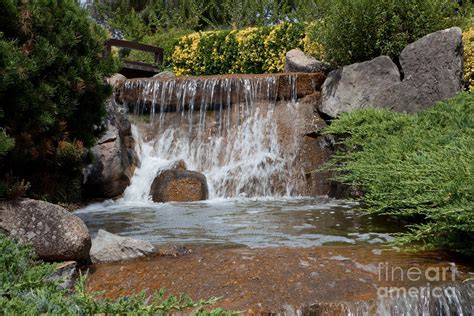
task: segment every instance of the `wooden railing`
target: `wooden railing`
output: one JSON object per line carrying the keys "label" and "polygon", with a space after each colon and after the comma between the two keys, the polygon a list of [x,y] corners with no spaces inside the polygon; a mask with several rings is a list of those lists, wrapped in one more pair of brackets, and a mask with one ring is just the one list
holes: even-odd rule
{"label": "wooden railing", "polygon": [[154,73],[160,70],[155,66],[163,63],[163,50],[162,48],[140,43],[127,41],[123,40],[113,39],[109,39],[105,44],[104,56],[107,57],[111,55],[112,47],[129,48],[128,49],[144,51],[145,52],[149,52],[154,54],[154,61],[156,65],[142,62],[123,60],[125,68],[132,70],[148,72]]}

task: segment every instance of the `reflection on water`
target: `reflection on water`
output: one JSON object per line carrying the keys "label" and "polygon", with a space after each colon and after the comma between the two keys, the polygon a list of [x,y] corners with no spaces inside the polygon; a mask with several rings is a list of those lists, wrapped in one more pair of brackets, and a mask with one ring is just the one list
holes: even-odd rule
{"label": "reflection on water", "polygon": [[237,244],[252,247],[270,247],[277,246],[306,247],[333,244],[373,244],[382,243],[392,240],[389,233],[398,230],[397,224],[385,219],[376,219],[366,216],[358,209],[356,204],[318,197],[320,198],[292,198],[224,199],[193,203],[135,204],[120,202],[110,202],[92,205],[75,213],[84,220],[93,235],[101,228],[113,233],[147,240],[153,243],[214,244]]}

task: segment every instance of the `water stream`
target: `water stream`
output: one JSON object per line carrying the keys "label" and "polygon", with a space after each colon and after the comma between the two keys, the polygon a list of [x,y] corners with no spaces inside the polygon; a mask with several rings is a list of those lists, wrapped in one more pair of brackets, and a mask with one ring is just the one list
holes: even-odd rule
{"label": "water stream", "polygon": [[[474,291],[471,285],[463,285],[458,281],[473,272],[471,265],[461,265],[464,272],[449,283],[439,283],[444,288],[454,283],[455,293],[434,298],[422,293],[414,297],[376,298],[374,289],[382,285],[374,279],[374,270],[380,261],[394,262],[407,269],[414,265],[423,266],[428,260],[422,255],[399,256],[387,243],[393,240],[392,233],[400,231],[400,224],[385,218],[374,218],[364,215],[355,203],[330,199],[326,197],[304,197],[305,171],[296,159],[300,140],[295,128],[281,130],[277,123],[276,110],[283,111],[290,120],[298,115],[297,84],[290,74],[290,98],[279,101],[279,82],[275,76],[265,76],[175,80],[128,80],[123,89],[138,89],[140,101],[132,106],[133,133],[141,163],[121,199],[88,206],[77,213],[87,224],[93,235],[101,228],[120,235],[148,240],[157,245],[180,244],[197,249],[195,257],[171,260],[156,258],[150,261],[99,266],[91,278],[92,290],[108,289],[112,296],[156,287],[157,266],[165,265],[160,285],[167,284],[167,273],[190,273],[189,278],[181,277],[183,284],[171,277],[168,286],[193,293],[228,297],[230,301],[222,306],[229,308],[244,309],[255,304],[288,314],[389,315],[474,315]],[[203,173],[208,181],[211,200],[191,203],[152,203],[150,197],[150,186],[157,174],[182,159],[189,169]],[[254,288],[253,277],[258,277],[295,296],[277,293],[274,287]],[[435,254],[428,262],[434,265],[450,265],[445,256]],[[275,273],[267,276],[256,261],[265,263]],[[303,278],[293,286],[292,274]],[[230,285],[243,292],[237,294],[228,291]],[[240,283],[227,285],[235,274]],[[314,301],[326,303],[311,307]],[[255,293],[247,299],[244,293]],[[224,271],[220,281],[218,270]],[[401,282],[404,287],[413,284]],[[268,305],[260,303],[266,298]]]}
{"label": "water stream", "polygon": [[[180,160],[185,161],[188,169],[204,173],[208,180],[211,199],[218,198],[243,196],[252,197],[276,197],[296,195],[304,180],[304,171],[294,161],[298,142],[294,134],[285,136],[292,139],[292,148],[283,148],[279,142],[278,129],[274,115],[277,98],[278,82],[274,76],[250,78],[223,78],[205,80],[189,79],[177,85],[175,81],[134,81],[125,87],[134,88],[139,83],[142,95],[152,96],[151,101],[144,97],[139,105],[134,107],[134,114],[143,114],[147,108],[150,113],[146,122],[135,119],[134,137],[138,140],[137,150],[140,155],[142,164],[124,195],[124,201],[145,201],[148,197],[146,192],[158,171]],[[294,98],[284,103],[288,111],[287,115],[292,115],[294,108],[298,106]],[[291,96],[296,96],[296,87],[293,83]]]}

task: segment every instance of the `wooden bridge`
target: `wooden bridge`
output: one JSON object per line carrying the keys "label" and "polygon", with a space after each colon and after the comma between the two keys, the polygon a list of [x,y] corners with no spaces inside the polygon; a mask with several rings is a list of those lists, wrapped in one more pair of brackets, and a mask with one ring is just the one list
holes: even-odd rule
{"label": "wooden bridge", "polygon": [[105,44],[104,58],[110,56],[112,47],[127,48],[127,49],[144,51],[145,52],[149,52],[154,54],[154,64],[145,63],[136,61],[122,60],[124,66],[120,72],[128,78],[151,77],[159,72],[160,70],[157,66],[163,63],[163,50],[162,48],[135,42],[128,41],[115,39],[109,39]]}

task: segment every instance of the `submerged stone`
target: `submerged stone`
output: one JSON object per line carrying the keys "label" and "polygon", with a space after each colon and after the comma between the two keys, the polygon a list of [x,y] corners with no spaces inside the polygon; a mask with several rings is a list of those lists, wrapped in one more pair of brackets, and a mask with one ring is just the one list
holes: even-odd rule
{"label": "submerged stone", "polygon": [[151,243],[147,241],[133,239],[112,234],[104,230],[100,229],[97,235],[93,240],[90,252],[90,258],[93,263],[122,261],[140,258],[153,253],[155,249]]}

